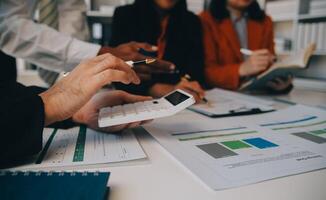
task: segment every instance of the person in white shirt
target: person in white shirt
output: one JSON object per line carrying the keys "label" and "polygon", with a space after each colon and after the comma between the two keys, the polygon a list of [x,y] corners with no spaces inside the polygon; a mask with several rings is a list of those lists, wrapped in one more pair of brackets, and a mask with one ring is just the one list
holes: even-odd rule
{"label": "person in white shirt", "polygon": [[[0,48],[3,52],[12,56],[22,58],[38,66],[58,72],[66,71],[70,71],[83,60],[91,58],[104,53],[110,53],[124,60],[139,60],[147,58],[138,52],[140,48],[150,51],[157,51],[156,47],[145,43],[140,43],[132,42],[127,44],[123,44],[115,48],[105,47],[87,42],[81,41],[87,38],[89,34],[86,21],[86,8],[84,0],[58,0],[58,10],[59,24],[58,31],[47,25],[38,23],[33,21],[35,14],[38,9],[38,3],[42,0],[0,0]],[[154,71],[169,71],[174,70],[175,66],[169,62],[160,60],[148,66],[141,66],[135,70],[141,79],[150,79],[150,74]]]}

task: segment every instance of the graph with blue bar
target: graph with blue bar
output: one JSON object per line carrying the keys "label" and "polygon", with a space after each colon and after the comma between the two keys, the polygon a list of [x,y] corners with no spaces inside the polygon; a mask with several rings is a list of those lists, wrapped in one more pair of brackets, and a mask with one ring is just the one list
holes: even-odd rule
{"label": "graph with blue bar", "polygon": [[260,138],[252,138],[248,139],[244,139],[243,141],[245,141],[245,142],[260,149],[270,148],[273,147],[277,147],[278,145],[264,139]]}

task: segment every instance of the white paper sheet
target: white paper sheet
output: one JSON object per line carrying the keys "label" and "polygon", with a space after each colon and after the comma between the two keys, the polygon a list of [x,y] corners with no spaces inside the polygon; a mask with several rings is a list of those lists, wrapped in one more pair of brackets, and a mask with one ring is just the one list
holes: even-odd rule
{"label": "white paper sheet", "polygon": [[[259,182],[280,177],[306,172],[326,167],[326,111],[299,105],[283,110],[265,114],[247,117],[222,118],[218,119],[207,119],[208,122],[194,113],[191,118],[191,113],[183,113],[183,115],[178,115],[171,119],[158,120],[151,124],[145,126],[146,130],[157,139],[159,143],[211,188],[217,190],[235,187]],[[215,131],[204,130],[207,123],[210,124],[208,129],[215,127]],[[182,123],[185,128],[180,128]],[[198,122],[196,120],[202,120],[202,123]],[[172,129],[176,126],[176,130]],[[203,131],[196,131],[200,129]]]}
{"label": "white paper sheet", "polygon": [[[67,130],[59,129],[54,133],[54,129],[45,129],[43,135],[43,149],[36,159],[35,163],[24,166],[21,168],[37,168],[67,166],[85,165],[105,163],[112,163],[128,161],[142,159],[146,158],[146,155],[138,142],[132,130],[127,130],[120,134],[110,134],[98,132],[93,130],[79,127],[68,129]],[[43,152],[44,156],[41,156]]]}

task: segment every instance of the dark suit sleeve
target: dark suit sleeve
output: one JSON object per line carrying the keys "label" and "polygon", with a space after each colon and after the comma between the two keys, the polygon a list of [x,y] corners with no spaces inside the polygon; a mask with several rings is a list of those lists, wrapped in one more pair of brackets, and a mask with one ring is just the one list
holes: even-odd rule
{"label": "dark suit sleeve", "polygon": [[37,153],[42,149],[42,133],[44,125],[44,106],[41,98],[28,88],[16,83],[11,83],[0,87],[1,94],[3,95],[0,99],[1,107],[2,107],[0,115],[0,126],[1,130],[0,133],[1,137],[0,142],[0,161],[1,165],[20,160]]}
{"label": "dark suit sleeve", "polygon": [[42,135],[44,124],[44,118],[45,118],[43,101],[38,94],[45,90],[41,88],[31,87],[26,87],[16,82],[7,83],[3,84],[0,84],[0,90],[1,94],[0,101],[1,108],[0,117],[0,167],[26,159],[38,153],[42,148]]}
{"label": "dark suit sleeve", "polygon": [[132,11],[129,7],[130,6],[126,6],[122,7],[117,7],[114,13],[112,27],[112,32],[110,42],[110,46],[114,47],[124,43],[130,42],[130,38],[129,34],[131,34],[129,30],[130,24],[130,17],[129,17]]}

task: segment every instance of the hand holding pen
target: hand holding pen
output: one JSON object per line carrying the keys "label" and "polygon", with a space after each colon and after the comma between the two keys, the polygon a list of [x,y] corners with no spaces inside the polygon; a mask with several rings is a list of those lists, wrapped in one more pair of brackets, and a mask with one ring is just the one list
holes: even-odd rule
{"label": "hand holding pen", "polygon": [[177,86],[178,89],[182,89],[189,93],[193,95],[196,100],[197,103],[202,102],[208,103],[207,99],[205,97],[205,92],[197,81],[193,81],[190,75],[186,74],[181,78],[181,81]]}
{"label": "hand holding pen", "polygon": [[[108,47],[102,47],[99,54],[106,53],[110,53],[121,59],[126,61],[131,60],[136,61],[150,59],[157,56],[148,55],[144,55],[144,51],[149,53],[154,54],[158,51],[158,47],[147,43],[133,42],[122,44],[114,48]],[[155,62],[147,64],[138,64],[134,70],[142,81],[149,80],[153,77],[151,75],[155,73],[173,73],[175,69],[175,65],[171,62],[159,59],[155,59]]]}
{"label": "hand holding pen", "polygon": [[268,69],[268,67],[272,65],[275,61],[275,56],[269,52],[270,51],[266,49],[262,49],[254,51],[253,51],[246,49],[241,49],[240,52],[245,55],[250,56],[240,65],[239,69],[239,73],[240,77],[245,77],[249,76],[256,75]]}
{"label": "hand holding pen", "polygon": [[[254,54],[256,52],[248,49],[242,48],[241,47],[240,51],[243,55],[250,56]],[[270,57],[271,64],[272,63],[273,63],[277,61],[277,57],[273,55]]]}
{"label": "hand holding pen", "polygon": [[[150,64],[156,62],[156,59],[152,58],[148,58],[150,59],[146,59],[137,61],[126,61],[125,63],[131,67],[132,68],[134,68],[136,66],[146,64]],[[65,77],[69,75],[69,72],[61,72],[63,78],[64,77]]]}
{"label": "hand holding pen", "polygon": [[[266,85],[269,88],[275,91],[281,91],[285,90],[290,87],[293,81],[293,77],[291,76],[286,76],[284,77],[278,77],[273,80],[268,82]],[[245,55],[253,55],[254,52],[250,50],[246,49],[240,49],[240,52],[244,54]],[[272,64],[277,61],[277,58],[275,56],[271,56],[270,60],[271,59],[272,59],[271,64]]]}
{"label": "hand holding pen", "polygon": [[150,64],[156,62],[156,59],[152,58],[148,58],[150,59],[146,59],[137,61],[133,61],[129,60],[131,61],[126,61],[126,65],[127,64],[133,68],[134,66],[139,65],[146,64]]}

